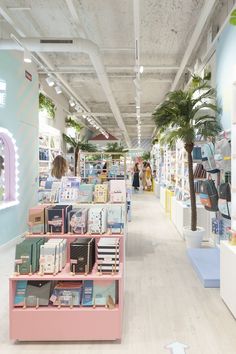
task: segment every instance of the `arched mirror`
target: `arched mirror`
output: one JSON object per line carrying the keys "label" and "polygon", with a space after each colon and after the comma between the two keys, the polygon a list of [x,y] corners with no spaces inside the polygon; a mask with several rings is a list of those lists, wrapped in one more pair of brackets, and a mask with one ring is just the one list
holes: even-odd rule
{"label": "arched mirror", "polygon": [[6,129],[0,127],[0,209],[2,209],[18,204],[18,160],[16,142],[11,133]]}

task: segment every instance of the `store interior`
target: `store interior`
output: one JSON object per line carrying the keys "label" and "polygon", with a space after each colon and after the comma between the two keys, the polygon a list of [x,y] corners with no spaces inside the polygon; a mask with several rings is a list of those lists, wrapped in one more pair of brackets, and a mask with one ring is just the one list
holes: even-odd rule
{"label": "store interior", "polygon": [[33,353],[110,353],[236,354],[236,200],[236,58],[236,4],[235,0],[29,0],[1,0],[0,5],[0,261],[1,268],[0,317],[0,348],[4,354]]}

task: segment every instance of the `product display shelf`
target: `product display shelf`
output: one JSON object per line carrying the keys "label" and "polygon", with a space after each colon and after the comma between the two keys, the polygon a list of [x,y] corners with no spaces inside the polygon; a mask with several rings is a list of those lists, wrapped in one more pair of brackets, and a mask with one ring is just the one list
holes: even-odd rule
{"label": "product display shelf", "polygon": [[112,233],[92,234],[86,233],[84,234],[78,234],[66,233],[62,234],[58,233],[52,233],[40,234],[42,233],[35,234],[37,233],[34,234],[27,232],[23,235],[26,238],[60,238],[67,239],[84,238],[108,238],[122,238],[124,237],[124,233]]}
{"label": "product display shelf", "polygon": [[13,274],[10,278],[10,282],[13,281],[25,280],[36,281],[68,281],[91,280],[118,280],[122,279],[123,275],[123,264],[121,263],[119,264],[120,268],[119,272],[114,273],[113,275],[110,273],[99,273],[97,269],[97,264],[94,265],[92,272],[87,274],[87,275],[80,273],[82,274],[76,274],[74,275],[70,270],[70,265],[68,262],[62,271],[54,275],[55,274],[45,274],[41,275],[40,273],[35,273],[31,275],[19,275]]}
{"label": "product display shelf", "polygon": [[[127,217],[125,217],[123,233],[119,234],[111,234],[107,232],[103,234],[55,234],[31,234],[28,232],[23,235],[28,239],[33,238],[42,237],[46,239],[51,238],[62,238],[67,239],[67,264],[61,271],[55,274],[44,274],[37,272],[33,274],[20,275],[16,272],[9,278],[9,287],[10,339],[21,341],[76,341],[87,340],[91,341],[106,340],[120,340],[122,336],[122,328],[123,312],[124,294],[125,246],[125,241],[127,234]],[[50,305],[37,307],[14,307],[14,301],[16,290],[16,285],[18,281],[51,281],[53,285],[59,281],[87,281],[89,280],[103,284],[107,282],[115,281],[117,295],[117,299],[114,309],[109,309],[104,306],[95,305],[90,307],[83,306],[61,307]],[[97,256],[97,244],[100,238],[115,238],[120,240],[119,245],[119,270],[111,272],[98,271],[98,263],[95,262],[92,272],[87,274],[71,272],[70,263],[70,244],[74,239],[83,238],[83,237],[96,239],[95,251]],[[81,203],[77,206],[87,205]],[[108,203],[104,205],[115,205]],[[125,205],[125,202],[118,204]]]}

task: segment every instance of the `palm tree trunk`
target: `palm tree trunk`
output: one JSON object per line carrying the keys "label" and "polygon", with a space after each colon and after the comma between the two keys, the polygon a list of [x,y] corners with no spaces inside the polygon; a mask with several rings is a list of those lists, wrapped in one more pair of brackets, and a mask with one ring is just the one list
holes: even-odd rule
{"label": "palm tree trunk", "polygon": [[191,229],[192,231],[196,231],[197,229],[197,214],[196,201],[196,197],[194,185],[193,163],[192,156],[192,152],[194,144],[187,144],[186,143],[185,148],[188,154],[188,162],[189,182],[190,197],[191,205]]}
{"label": "palm tree trunk", "polygon": [[75,159],[75,164],[74,169],[75,171],[74,170],[74,175],[77,176],[77,172],[78,158],[79,149],[77,148],[75,148],[75,157],[74,155]]}

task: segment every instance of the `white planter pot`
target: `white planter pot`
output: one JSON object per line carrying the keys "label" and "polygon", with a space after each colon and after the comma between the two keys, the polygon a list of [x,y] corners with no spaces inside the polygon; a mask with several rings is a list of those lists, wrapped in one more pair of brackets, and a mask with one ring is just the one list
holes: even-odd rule
{"label": "white planter pot", "polygon": [[201,243],[203,239],[205,233],[205,229],[201,227],[197,227],[197,229],[196,231],[192,231],[189,226],[183,228],[183,232],[186,243],[187,248],[199,248],[201,247]]}

